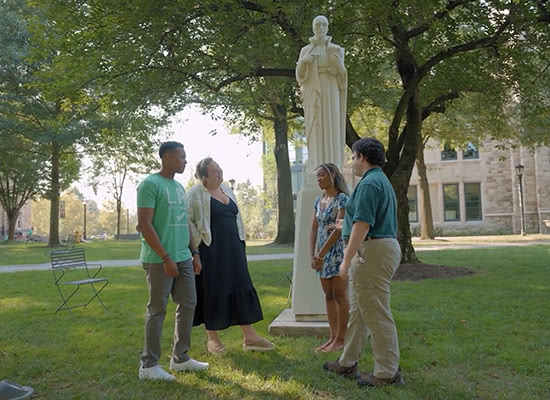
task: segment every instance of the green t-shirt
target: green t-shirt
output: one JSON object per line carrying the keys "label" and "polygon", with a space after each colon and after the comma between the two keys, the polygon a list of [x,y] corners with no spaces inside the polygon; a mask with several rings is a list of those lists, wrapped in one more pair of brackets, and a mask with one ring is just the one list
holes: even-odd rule
{"label": "green t-shirt", "polygon": [[[191,259],[191,253],[189,247],[189,232],[187,208],[187,202],[184,187],[178,182],[173,179],[164,178],[158,173],[149,176],[138,185],[137,192],[137,208],[154,208],[152,224],[163,246],[173,261],[179,262]],[[162,263],[161,257],[155,253],[142,237],[140,260],[147,263]]]}
{"label": "green t-shirt", "polygon": [[343,239],[349,239],[354,221],[367,222],[370,226],[368,237],[383,238],[395,238],[397,234],[397,203],[395,193],[391,184],[387,177],[380,167],[373,167],[365,173],[346,203],[344,222],[342,232]]}

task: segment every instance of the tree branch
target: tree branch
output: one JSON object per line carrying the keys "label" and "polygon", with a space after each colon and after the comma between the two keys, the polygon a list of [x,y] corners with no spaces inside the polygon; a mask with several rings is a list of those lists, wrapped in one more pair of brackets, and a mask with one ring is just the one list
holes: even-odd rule
{"label": "tree branch", "polygon": [[219,83],[213,90],[217,92],[224,87],[229,85],[235,82],[242,81],[248,78],[257,77],[288,77],[295,78],[295,69],[275,68],[262,68],[260,67],[246,74],[239,74],[232,77],[226,79]]}
{"label": "tree branch", "polygon": [[[428,118],[431,114],[435,112],[440,113],[444,113],[446,109],[445,104],[452,100],[459,98],[459,92],[454,90],[433,100],[432,102],[422,109],[422,121]],[[405,144],[407,133],[407,125],[405,125],[402,130],[397,141],[398,154],[400,154]]]}
{"label": "tree branch", "polygon": [[548,0],[537,0],[536,2],[538,10],[539,10],[540,14],[539,18],[538,16],[538,21],[541,22],[549,23],[550,25],[550,7],[547,7]]}
{"label": "tree branch", "polygon": [[420,79],[426,75],[433,67],[444,60],[452,57],[457,54],[493,46],[511,23],[510,14],[497,30],[494,35],[488,37],[482,38],[466,43],[454,46],[438,53],[418,68],[418,72]]}
{"label": "tree branch", "polygon": [[417,27],[412,29],[407,32],[407,40],[412,38],[420,35],[430,29],[432,23],[445,17],[454,9],[465,4],[474,2],[476,0],[452,0],[447,3],[444,10],[439,11],[432,16],[430,21],[420,25]]}

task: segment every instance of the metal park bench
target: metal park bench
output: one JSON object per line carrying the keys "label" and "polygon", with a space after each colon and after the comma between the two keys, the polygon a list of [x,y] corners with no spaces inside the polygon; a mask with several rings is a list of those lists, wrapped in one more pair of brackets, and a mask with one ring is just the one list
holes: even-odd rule
{"label": "metal park bench", "polygon": [[[66,309],[69,313],[72,308],[85,307],[96,297],[106,311],[107,309],[98,294],[107,286],[108,282],[107,278],[97,277],[102,268],[101,264],[88,264],[85,259],[84,249],[80,248],[64,249],[51,251],[50,255],[52,270],[54,276],[55,284],[63,301],[56,311],[56,313],[62,309]],[[68,304],[69,300],[79,291],[80,287],[89,284],[93,292],[93,296],[85,303],[72,306]],[[73,291],[67,296],[64,292],[68,293],[68,290],[61,288],[70,286],[75,287]],[[92,276],[88,266],[99,267]],[[102,284],[98,291],[96,288],[96,284]]]}

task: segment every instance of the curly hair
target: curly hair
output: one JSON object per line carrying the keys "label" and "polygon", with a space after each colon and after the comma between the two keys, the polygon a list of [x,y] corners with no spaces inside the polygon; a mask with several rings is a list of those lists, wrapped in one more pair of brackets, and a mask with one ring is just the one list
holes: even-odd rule
{"label": "curly hair", "polygon": [[363,156],[370,164],[378,166],[383,167],[385,163],[385,150],[383,144],[375,138],[362,138],[353,143],[352,147],[352,151]]}

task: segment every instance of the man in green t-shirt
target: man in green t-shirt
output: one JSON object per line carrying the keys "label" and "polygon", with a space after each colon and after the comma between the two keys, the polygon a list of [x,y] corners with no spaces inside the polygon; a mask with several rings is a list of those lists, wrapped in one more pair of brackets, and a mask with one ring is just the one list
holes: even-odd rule
{"label": "man in green t-shirt", "polygon": [[[350,306],[349,323],[342,355],[338,360],[325,363],[324,369],[351,378],[356,378],[360,386],[375,386],[404,383],[399,366],[399,350],[397,333],[390,307],[390,283],[399,265],[401,258],[401,251],[397,239],[397,205],[395,193],[391,184],[382,169],[385,159],[384,147],[377,139],[364,138],[355,142],[352,147],[353,168],[355,175],[362,177],[346,204],[343,224],[335,227],[342,230],[342,236],[347,243],[340,271],[342,277],[350,276]],[[373,372],[360,375],[357,365],[365,346],[370,333],[375,364]]]}
{"label": "man in green t-shirt", "polygon": [[174,376],[164,370],[158,363],[161,351],[161,335],[169,294],[177,305],[173,352],[169,368],[175,371],[194,371],[207,369],[208,364],[195,361],[187,354],[190,348],[191,332],[196,301],[195,274],[199,274],[201,270],[200,256],[189,228],[186,197],[183,186],[174,179],[175,174],[184,172],[186,164],[186,155],[182,144],[177,142],[165,142],[160,146],[159,153],[162,163],[161,172],[150,175],[137,188],[138,226],[143,238],[140,258],[146,275],[149,298],[146,311],[144,348],[139,371],[139,379],[168,380],[176,380]]}

